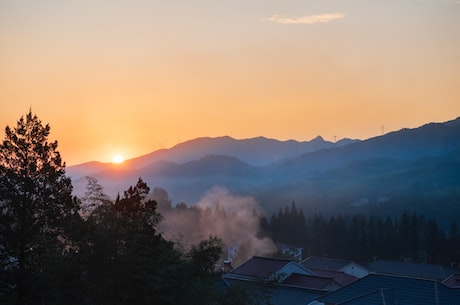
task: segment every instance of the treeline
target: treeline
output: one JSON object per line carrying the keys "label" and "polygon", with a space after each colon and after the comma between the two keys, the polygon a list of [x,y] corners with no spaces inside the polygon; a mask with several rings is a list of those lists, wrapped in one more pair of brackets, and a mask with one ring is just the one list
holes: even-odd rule
{"label": "treeline", "polygon": [[73,197],[71,180],[65,174],[65,166],[57,149],[57,142],[48,141],[49,125],[43,125],[39,119],[30,112],[19,120],[14,128],[7,127],[4,140],[0,145],[0,304],[208,304],[225,303],[225,292],[219,293],[215,286],[214,265],[221,255],[223,245],[219,238],[211,236],[185,249],[179,245],[164,238],[158,228],[161,218],[157,210],[157,202],[148,198],[149,188],[141,179],[114,201],[105,196],[96,181],[90,179],[87,192],[82,200]]}
{"label": "treeline", "polygon": [[264,233],[272,237],[275,242],[304,248],[304,256],[325,256],[343,258],[361,262],[368,262],[376,258],[380,259],[405,260],[416,262],[444,264],[450,266],[453,262],[457,268],[460,261],[460,236],[457,225],[454,221],[447,232],[439,228],[437,222],[433,219],[427,219],[423,216],[405,212],[398,218],[368,216],[363,214],[343,215],[338,215],[327,218],[319,214],[306,217],[301,209],[297,210],[295,202],[292,203],[272,216],[269,221],[261,217],[261,226]]}

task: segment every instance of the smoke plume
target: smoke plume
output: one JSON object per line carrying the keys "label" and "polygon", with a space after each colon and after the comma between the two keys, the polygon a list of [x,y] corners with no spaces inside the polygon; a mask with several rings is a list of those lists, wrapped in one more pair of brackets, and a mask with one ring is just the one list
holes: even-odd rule
{"label": "smoke plume", "polygon": [[162,211],[163,217],[160,228],[165,238],[178,242],[185,247],[196,244],[212,235],[221,238],[226,246],[224,250],[224,258],[230,257],[234,266],[235,266],[254,255],[268,255],[275,252],[276,248],[273,242],[270,238],[258,236],[259,230],[259,217],[264,213],[252,197],[233,195],[227,189],[220,187],[215,187],[206,193],[194,207],[189,208],[182,204],[177,205],[176,208]]}

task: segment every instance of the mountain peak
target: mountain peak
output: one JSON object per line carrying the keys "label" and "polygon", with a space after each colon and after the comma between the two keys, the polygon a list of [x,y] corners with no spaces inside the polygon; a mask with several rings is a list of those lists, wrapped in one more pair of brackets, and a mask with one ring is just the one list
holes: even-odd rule
{"label": "mountain peak", "polygon": [[324,139],[321,135],[316,136],[314,139],[313,139],[309,142],[326,142]]}

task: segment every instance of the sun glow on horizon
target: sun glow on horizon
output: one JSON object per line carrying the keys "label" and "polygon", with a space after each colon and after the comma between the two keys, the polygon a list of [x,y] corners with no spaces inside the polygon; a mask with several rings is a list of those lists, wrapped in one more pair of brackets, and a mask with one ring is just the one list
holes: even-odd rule
{"label": "sun glow on horizon", "polygon": [[113,156],[112,159],[112,163],[119,164],[124,162],[124,157],[122,155],[118,154],[117,154]]}

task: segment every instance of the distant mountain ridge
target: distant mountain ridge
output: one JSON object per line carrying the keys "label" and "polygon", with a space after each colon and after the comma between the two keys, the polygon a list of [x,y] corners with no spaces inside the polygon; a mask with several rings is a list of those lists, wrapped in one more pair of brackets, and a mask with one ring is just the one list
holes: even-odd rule
{"label": "distant mountain ridge", "polygon": [[358,140],[343,139],[335,144],[325,140],[320,136],[308,141],[301,142],[293,140],[282,141],[261,137],[238,140],[228,136],[214,138],[206,137],[198,138],[181,143],[169,149],[162,149],[140,157],[127,160],[127,165],[134,168],[142,168],[157,161],[169,161],[181,164],[190,161],[198,160],[207,155],[225,155],[237,158],[249,164],[256,166],[263,166],[282,159],[295,156],[304,153],[332,147],[335,145],[341,146],[358,141]]}
{"label": "distant mountain ridge", "polygon": [[237,141],[231,137],[200,138],[179,144],[168,150],[162,150],[126,161],[121,167],[110,164],[88,163],[68,168],[68,173],[72,177],[76,192],[81,194],[86,182],[82,177],[85,172],[97,178],[110,196],[124,190],[141,176],[152,187],[158,186],[166,189],[174,201],[195,204],[205,192],[215,186],[223,186],[233,192],[255,197],[269,214],[277,212],[280,206],[293,200],[306,211],[348,212],[356,209],[369,213],[398,213],[406,209],[446,218],[460,216],[460,124],[460,118],[442,123],[430,123],[414,129],[404,129],[362,141],[346,140],[335,144],[318,137],[308,142],[279,141],[262,137]]}
{"label": "distant mountain ridge", "polygon": [[460,148],[460,118],[443,123],[429,123],[417,128],[411,129],[406,128],[362,141],[353,143],[340,148],[309,152],[297,157],[289,159],[277,166],[285,169],[289,167],[296,171],[300,169],[306,169],[311,170],[316,169],[323,170],[337,167],[354,160],[364,160],[380,158],[403,159],[414,159],[426,156],[440,156],[445,155],[452,151]]}
{"label": "distant mountain ridge", "polygon": [[[167,149],[161,149],[145,155],[124,161],[123,167],[135,170],[139,170],[151,166],[160,161],[172,162],[178,164],[182,164],[191,161],[196,161],[208,155],[224,155],[236,158],[244,162],[254,166],[264,166],[283,159],[295,157],[307,152],[310,152],[336,146],[344,146],[361,140],[342,139],[336,143],[325,141],[320,135],[309,141],[300,142],[293,140],[282,141],[261,137],[238,140],[228,136],[214,138],[208,137],[201,137],[178,144],[171,148]],[[72,178],[80,178],[85,176],[100,173],[115,166],[110,163],[104,163],[94,161],[68,167],[67,171]]]}
{"label": "distant mountain ridge", "polygon": [[176,176],[185,177],[202,177],[219,175],[219,174],[228,176],[237,175],[250,175],[254,168],[254,167],[236,158],[223,155],[207,155],[196,161],[190,161],[180,165],[172,162],[163,161],[159,161],[150,166],[139,170],[145,175],[154,174],[158,177],[178,177]]}

